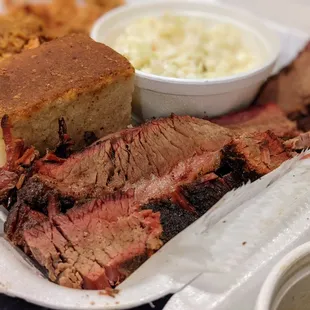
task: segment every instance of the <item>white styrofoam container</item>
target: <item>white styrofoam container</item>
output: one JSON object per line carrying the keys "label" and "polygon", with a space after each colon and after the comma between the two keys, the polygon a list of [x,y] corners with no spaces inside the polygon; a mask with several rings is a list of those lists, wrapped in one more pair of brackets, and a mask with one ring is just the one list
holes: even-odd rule
{"label": "white styrofoam container", "polygon": [[132,20],[146,15],[157,16],[169,12],[177,14],[206,18],[210,24],[229,23],[240,29],[244,43],[249,46],[260,60],[258,65],[254,69],[231,76],[211,79],[184,79],[159,76],[136,70],[135,91],[133,97],[133,112],[140,121],[144,121],[153,117],[164,117],[169,116],[173,113],[179,115],[190,115],[200,117],[215,117],[248,106],[251,102],[262,84],[272,71],[280,50],[278,37],[271,27],[267,26],[251,13],[221,4],[201,0],[189,1],[163,0],[159,1],[152,1],[124,6],[110,12],[98,19],[91,31],[91,36],[94,40],[112,46],[117,37]]}
{"label": "white styrofoam container", "polygon": [[[125,309],[155,300],[169,293],[175,293],[166,306],[165,310],[184,309],[238,309],[243,310],[253,309],[261,284],[275,262],[291,249],[309,239],[310,233],[310,200],[307,190],[310,177],[310,160],[300,160],[296,158],[285,163],[278,169],[261,179],[228,194],[209,212],[173,239],[152,257],[131,276],[119,286],[121,292],[114,298],[100,294],[96,291],[83,291],[61,287],[41,277],[40,273],[26,260],[20,255],[20,251],[13,247],[0,234],[0,292],[12,296],[16,296],[37,304],[56,309]],[[308,35],[293,29],[289,29],[273,23],[267,23],[281,35],[282,47],[277,69],[293,59],[308,39]],[[6,216],[5,212],[0,212],[0,228]]]}
{"label": "white styrofoam container", "polygon": [[[262,183],[269,180],[270,174],[262,179],[261,184],[257,182],[226,195],[213,212],[217,216],[215,224],[206,228],[196,237],[197,243],[189,250],[192,254],[196,245],[202,247],[199,255],[204,266],[203,271],[198,277],[170,299],[164,310],[180,309],[184,310],[195,309],[232,309],[245,310],[254,309],[257,296],[261,286],[274,264],[284,255],[297,246],[309,240],[310,234],[310,198],[307,184],[310,177],[310,162],[308,158],[294,165],[288,172],[278,178],[276,182]],[[206,218],[207,223],[212,217],[212,211]],[[187,245],[190,238],[189,233],[186,237]],[[260,189],[260,193],[256,194],[252,191]],[[198,257],[198,253],[193,253],[194,257]],[[283,167],[274,172],[280,172]],[[226,204],[222,201],[226,199]],[[177,248],[179,244],[173,246]]]}

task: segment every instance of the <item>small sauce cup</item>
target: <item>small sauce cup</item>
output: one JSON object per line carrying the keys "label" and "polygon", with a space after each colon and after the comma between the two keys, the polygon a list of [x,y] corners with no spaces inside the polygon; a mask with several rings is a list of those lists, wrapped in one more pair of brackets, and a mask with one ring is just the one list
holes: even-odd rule
{"label": "small sauce cup", "polygon": [[270,272],[262,287],[256,303],[256,310],[306,310],[310,309],[310,241],[296,248],[285,256]]}

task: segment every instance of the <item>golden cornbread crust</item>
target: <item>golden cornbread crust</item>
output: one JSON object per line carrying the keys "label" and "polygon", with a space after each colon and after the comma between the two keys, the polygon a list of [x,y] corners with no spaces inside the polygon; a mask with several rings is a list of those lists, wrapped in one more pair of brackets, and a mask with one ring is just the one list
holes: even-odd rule
{"label": "golden cornbread crust", "polygon": [[114,82],[120,78],[125,78],[133,76],[135,70],[130,63],[122,56],[110,48],[102,44],[97,43],[84,34],[73,34],[43,44],[37,48],[31,50],[27,50],[7,60],[1,61],[0,74],[0,115],[8,114],[13,123],[18,120],[30,118],[32,114],[57,99],[70,101],[81,93],[94,91]]}

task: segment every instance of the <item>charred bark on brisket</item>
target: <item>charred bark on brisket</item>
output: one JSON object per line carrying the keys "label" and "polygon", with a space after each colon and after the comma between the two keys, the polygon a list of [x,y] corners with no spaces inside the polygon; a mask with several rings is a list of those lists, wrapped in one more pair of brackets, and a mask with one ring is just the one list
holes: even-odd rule
{"label": "charred bark on brisket", "polygon": [[151,201],[142,207],[143,210],[148,209],[152,210],[154,212],[160,212],[160,222],[163,227],[163,231],[161,239],[164,243],[166,243],[180,232],[191,224],[198,219],[198,215],[194,213],[188,211],[178,205],[173,203],[168,199],[161,199]]}
{"label": "charred bark on brisket", "polygon": [[231,190],[239,187],[243,184],[249,181],[255,181],[261,176],[254,171],[247,171],[245,160],[238,154],[236,152],[234,145],[229,145],[224,148],[223,153],[224,155],[222,159],[220,167],[213,173],[219,177],[204,180],[203,177],[194,182],[194,183],[182,186],[182,191],[184,196],[195,209],[199,217],[203,215],[227,193]]}
{"label": "charred bark on brisket", "polygon": [[60,158],[68,158],[72,153],[72,147],[74,144],[73,140],[70,137],[67,132],[67,127],[64,118],[60,118],[58,121],[59,127],[59,132],[58,130],[59,137],[59,141],[57,146],[54,152],[55,155]]}
{"label": "charred bark on brisket", "polygon": [[95,134],[95,133],[91,131],[87,131],[84,133],[84,137],[85,145],[88,146],[89,146],[98,140],[98,139]]}
{"label": "charred bark on brisket", "polygon": [[25,186],[21,188],[18,192],[18,196],[20,201],[23,201],[34,209],[38,210],[47,215],[48,195],[51,190],[45,186],[42,182],[39,182],[38,178],[33,177],[26,182]]}
{"label": "charred bark on brisket", "polygon": [[253,182],[263,175],[258,174],[255,170],[248,170],[246,166],[246,161],[241,154],[236,152],[236,148],[234,144],[231,144],[224,147],[223,152],[224,155],[219,169],[215,173],[226,180],[224,182],[232,188],[230,189],[238,187],[245,183],[249,181]]}
{"label": "charred bark on brisket", "polygon": [[[217,178],[212,180],[204,182],[197,181],[192,184],[186,185],[182,188],[184,195],[194,208],[197,213],[199,217],[203,215],[229,191],[233,188],[229,186],[229,185],[225,183],[224,179],[220,178]],[[234,187],[238,187],[236,183]]]}

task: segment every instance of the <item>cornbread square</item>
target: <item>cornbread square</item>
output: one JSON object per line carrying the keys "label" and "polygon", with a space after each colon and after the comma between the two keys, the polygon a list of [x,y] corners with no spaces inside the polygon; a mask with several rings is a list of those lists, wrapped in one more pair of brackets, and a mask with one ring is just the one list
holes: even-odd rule
{"label": "cornbread square", "polygon": [[35,49],[27,50],[6,60],[2,61],[0,68],[0,116],[7,114],[11,121],[14,136],[23,138],[27,145],[34,145],[41,153],[47,148],[53,149],[58,141],[58,119],[64,116],[68,129],[68,133],[75,142],[76,149],[82,147],[84,143],[84,131],[93,131],[98,138],[126,127],[130,123],[132,94],[134,86],[134,69],[127,59],[103,44],[97,43],[84,34],[72,34],[43,44]]}

